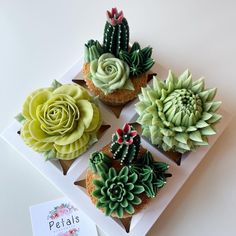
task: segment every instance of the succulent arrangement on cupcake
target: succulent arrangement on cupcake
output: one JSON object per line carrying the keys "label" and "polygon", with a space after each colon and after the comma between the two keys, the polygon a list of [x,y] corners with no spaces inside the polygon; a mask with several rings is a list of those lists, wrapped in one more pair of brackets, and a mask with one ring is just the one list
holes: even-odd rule
{"label": "succulent arrangement on cupcake", "polygon": [[83,69],[84,78],[89,89],[94,95],[98,96],[104,102],[111,105],[122,105],[135,98],[140,91],[142,87],[146,86],[148,78],[146,73],[153,65],[155,61],[151,58],[152,52],[152,48],[150,47],[141,48],[138,42],[135,42],[130,48],[129,43],[129,25],[121,10],[119,13],[116,8],[112,8],[111,12],[107,10],[107,19],[104,31],[103,42],[102,46],[97,40],[89,40],[85,45],[85,61]]}
{"label": "succulent arrangement on cupcake", "polygon": [[123,218],[128,217],[141,210],[152,198],[156,197],[158,192],[166,183],[167,171],[169,167],[166,163],[160,162],[154,160],[151,153],[145,149],[140,144],[140,137],[137,132],[133,127],[126,123],[122,129],[118,129],[113,135],[111,144],[106,145],[101,151],[97,151],[91,154],[89,161],[89,167],[86,176],[86,188],[93,203],[108,216]]}
{"label": "succulent arrangement on cupcake", "polygon": [[216,88],[209,89],[205,89],[204,80],[203,78],[195,81],[192,80],[192,75],[187,69],[178,77],[170,71],[166,80],[162,81],[157,78],[153,78],[153,88],[150,87],[142,88],[142,92],[139,96],[139,101],[136,105],[136,109],[139,116],[137,121],[142,127],[142,135],[148,138],[151,142],[153,144],[158,146],[165,151],[171,151],[183,153],[193,150],[200,146],[208,145],[208,136],[214,135],[216,133],[215,126],[221,118],[221,115],[216,113],[221,104],[219,101],[213,101],[216,94]]}
{"label": "succulent arrangement on cupcake", "polygon": [[65,160],[70,160],[75,158],[84,153],[91,144],[96,141],[97,132],[101,125],[101,116],[99,108],[93,99],[83,87],[73,84],[67,84],[63,85],[56,81],[54,81],[50,87],[39,89],[30,94],[24,102],[22,112],[15,118],[22,123],[22,126],[20,132],[22,138],[27,145],[37,152],[44,154],[46,160],[55,158]]}

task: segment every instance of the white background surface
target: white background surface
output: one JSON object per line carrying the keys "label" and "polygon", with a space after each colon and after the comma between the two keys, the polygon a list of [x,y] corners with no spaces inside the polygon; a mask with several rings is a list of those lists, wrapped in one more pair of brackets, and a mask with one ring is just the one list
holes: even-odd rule
{"label": "white background surface", "polygon": [[[196,79],[203,75],[207,78],[207,86],[212,87],[218,87],[218,99],[222,100],[224,108],[231,109],[232,114],[236,112],[236,27],[236,2],[232,0],[221,1],[205,0],[153,1],[149,0],[141,1],[111,1],[45,0],[0,0],[0,99],[1,115],[0,130],[4,129],[11,121],[15,114],[19,112],[25,97],[35,88],[47,86],[54,79],[58,78],[82,55],[84,43],[90,38],[101,39],[105,22],[105,11],[113,6],[123,9],[130,26],[132,41],[138,40],[143,46],[152,45],[154,49],[154,56],[163,67],[170,68],[179,73],[188,67]],[[148,236],[209,235],[219,236],[224,235],[236,235],[236,181],[236,123],[233,119],[230,125],[204,160],[150,231]],[[51,184],[4,142],[0,140],[1,156],[0,184],[1,188],[0,201],[0,217],[1,235],[28,236],[32,235],[28,206],[63,196]]]}

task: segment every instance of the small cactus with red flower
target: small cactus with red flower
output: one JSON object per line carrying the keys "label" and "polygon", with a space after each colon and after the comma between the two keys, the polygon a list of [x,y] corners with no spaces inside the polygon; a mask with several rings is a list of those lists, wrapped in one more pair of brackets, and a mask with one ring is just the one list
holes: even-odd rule
{"label": "small cactus with red flower", "polygon": [[140,148],[140,137],[137,132],[138,131],[134,130],[132,126],[126,123],[123,128],[124,129],[117,129],[112,138],[111,151],[113,154],[113,158],[115,159],[119,159],[121,165],[127,165],[133,161],[137,156]]}
{"label": "small cactus with red flower", "polygon": [[107,20],[105,25],[103,43],[104,51],[107,52],[111,53],[115,56],[118,57],[120,50],[128,51],[129,41],[129,28],[128,23],[125,17],[124,16],[122,11],[118,12],[117,8],[112,8],[112,10],[111,11],[107,11]]}

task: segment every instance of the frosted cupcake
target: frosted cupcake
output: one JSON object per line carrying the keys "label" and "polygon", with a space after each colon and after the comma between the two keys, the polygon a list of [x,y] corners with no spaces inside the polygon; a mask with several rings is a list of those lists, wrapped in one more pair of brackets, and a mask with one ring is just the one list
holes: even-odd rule
{"label": "frosted cupcake", "polygon": [[129,44],[129,28],[128,23],[122,12],[118,12],[116,8],[112,8],[111,12],[107,11],[107,20],[105,25],[103,41],[103,46],[98,41],[90,40],[85,45],[85,63],[83,69],[84,79],[89,89],[94,95],[99,97],[103,102],[112,105],[122,105],[135,98],[140,91],[142,87],[146,86],[148,79],[146,72],[153,66],[154,61],[151,57],[152,53],[152,48],[148,47],[141,49],[139,43],[135,42],[130,49]]}
{"label": "frosted cupcake", "polygon": [[117,129],[116,133],[113,135],[111,144],[106,145],[101,151],[98,151],[91,154],[89,162],[89,167],[86,176],[86,185],[87,191],[93,203],[108,216],[123,218],[129,217],[138,212],[145,207],[151,199],[156,197],[157,193],[166,183],[167,171],[169,167],[166,163],[158,162],[153,159],[152,154],[145,149],[140,144],[140,137],[137,132],[132,126],[125,124],[123,129]]}
{"label": "frosted cupcake", "polygon": [[22,138],[27,145],[37,152],[41,153],[45,156],[45,160],[52,159],[70,160],[77,157],[86,151],[91,144],[96,141],[97,132],[101,125],[101,115],[98,107],[95,103],[92,98],[84,88],[78,85],[70,84],[63,85],[55,81],[54,82],[51,87],[39,89],[30,94],[24,102],[22,112],[17,116],[17,120],[21,122],[22,126],[20,132]]}
{"label": "frosted cupcake", "polygon": [[208,145],[208,137],[217,133],[216,132],[215,126],[221,118],[221,115],[216,113],[221,104],[219,101],[213,101],[216,94],[216,88],[209,89],[205,89],[204,83],[204,79],[200,79],[195,81],[192,80],[192,74],[187,70],[177,78],[170,70],[166,80],[162,81],[157,78],[153,78],[153,88],[149,87],[143,88],[142,92],[139,96],[139,101],[136,105],[136,109],[139,116],[137,121],[142,127],[142,135],[148,138],[152,144],[156,145],[165,151],[174,151],[182,154],[194,150],[198,147]]}

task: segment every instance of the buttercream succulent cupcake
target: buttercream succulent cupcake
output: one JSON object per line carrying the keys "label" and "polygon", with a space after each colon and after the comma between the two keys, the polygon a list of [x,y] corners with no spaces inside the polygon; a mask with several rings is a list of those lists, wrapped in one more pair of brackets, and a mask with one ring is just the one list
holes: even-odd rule
{"label": "buttercream succulent cupcake", "polygon": [[46,160],[55,158],[63,160],[70,160],[75,158],[85,152],[92,143],[96,141],[97,132],[101,125],[101,115],[98,107],[91,96],[88,93],[85,88],[74,84],[67,84],[63,85],[55,81],[54,81],[51,87],[39,89],[30,94],[24,102],[22,112],[17,117],[18,121],[22,122],[22,126],[20,132],[22,138],[27,145],[37,152],[41,153],[45,156]]}
{"label": "buttercream succulent cupcake", "polygon": [[160,162],[154,160],[151,153],[145,149],[140,144],[140,137],[137,132],[132,126],[125,124],[123,129],[118,129],[113,135],[111,143],[105,146],[102,150],[92,153],[89,160],[89,167],[86,176],[86,189],[93,203],[108,216],[123,218],[129,217],[138,212],[142,209],[150,202],[152,198],[155,198],[158,192],[166,183],[167,171],[169,167],[166,163]]}
{"label": "buttercream succulent cupcake", "polygon": [[142,127],[142,135],[148,138],[152,144],[156,145],[165,151],[171,151],[178,152],[182,154],[194,150],[198,147],[208,145],[208,137],[217,133],[216,132],[215,126],[221,118],[221,115],[216,113],[221,104],[220,100],[215,102],[214,98],[216,94],[216,88],[209,89],[205,89],[204,80],[203,78],[195,81],[192,80],[192,74],[187,70],[178,77],[170,71],[166,80],[162,81],[157,78],[153,78],[153,87],[142,88],[142,92],[139,96],[139,101],[136,105],[136,109],[139,116],[137,121]]}
{"label": "buttercream succulent cupcake", "polygon": [[129,48],[129,28],[128,23],[121,10],[119,13],[116,8],[112,8],[111,12],[107,11],[107,20],[105,26],[102,46],[97,40],[89,40],[87,44],[85,44],[85,61],[83,71],[84,78],[89,89],[94,95],[99,97],[103,102],[112,105],[122,105],[135,98],[140,91],[142,87],[146,86],[148,79],[147,72],[153,65],[155,61],[151,58],[152,52],[152,48],[150,47],[141,48],[138,42],[136,42]]}

